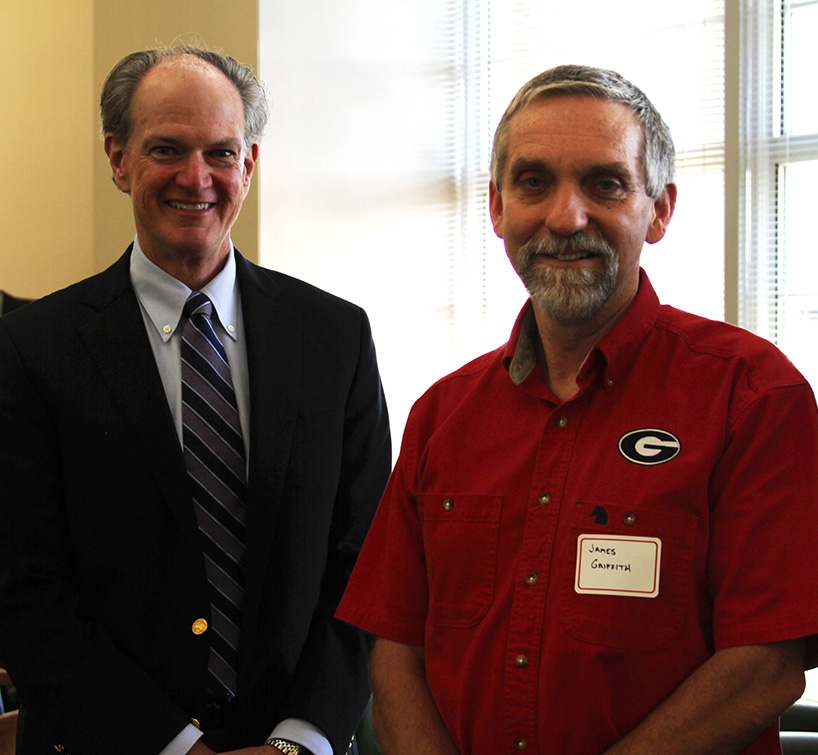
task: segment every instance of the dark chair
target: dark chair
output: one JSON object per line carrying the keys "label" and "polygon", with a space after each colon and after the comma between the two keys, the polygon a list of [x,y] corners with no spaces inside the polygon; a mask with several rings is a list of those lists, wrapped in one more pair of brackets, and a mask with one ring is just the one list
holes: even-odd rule
{"label": "dark chair", "polygon": [[781,731],[807,732],[818,732],[818,703],[809,701],[802,700],[795,703],[782,714],[781,719]]}
{"label": "dark chair", "polygon": [[804,732],[782,731],[780,735],[783,755],[814,755],[818,754],[818,732]]}
{"label": "dark chair", "polygon": [[803,701],[799,701],[786,710],[782,715],[780,720],[781,732],[781,742],[784,755],[818,755],[818,703]]}

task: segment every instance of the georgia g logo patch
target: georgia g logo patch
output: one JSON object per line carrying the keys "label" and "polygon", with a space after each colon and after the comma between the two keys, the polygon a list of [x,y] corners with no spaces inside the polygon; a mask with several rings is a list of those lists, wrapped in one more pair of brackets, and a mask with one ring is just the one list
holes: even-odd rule
{"label": "georgia g logo patch", "polygon": [[627,460],[640,465],[656,465],[668,462],[677,456],[681,450],[681,441],[670,432],[658,429],[641,429],[628,432],[620,438],[618,445],[619,451]]}

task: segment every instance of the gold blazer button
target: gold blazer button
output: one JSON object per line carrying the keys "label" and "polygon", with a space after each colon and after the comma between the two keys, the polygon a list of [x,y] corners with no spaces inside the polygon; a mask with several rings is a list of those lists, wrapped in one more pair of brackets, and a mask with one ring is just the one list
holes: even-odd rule
{"label": "gold blazer button", "polygon": [[206,620],[201,617],[193,622],[192,627],[192,632],[196,635],[200,635],[204,633],[208,628],[208,624]]}

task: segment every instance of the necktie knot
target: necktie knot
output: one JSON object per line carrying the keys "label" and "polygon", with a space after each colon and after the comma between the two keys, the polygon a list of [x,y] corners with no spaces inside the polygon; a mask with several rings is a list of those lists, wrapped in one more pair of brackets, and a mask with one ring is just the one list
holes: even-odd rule
{"label": "necktie knot", "polygon": [[185,303],[183,311],[186,317],[190,318],[194,315],[200,314],[210,318],[212,314],[213,305],[207,295],[199,291],[191,293]]}

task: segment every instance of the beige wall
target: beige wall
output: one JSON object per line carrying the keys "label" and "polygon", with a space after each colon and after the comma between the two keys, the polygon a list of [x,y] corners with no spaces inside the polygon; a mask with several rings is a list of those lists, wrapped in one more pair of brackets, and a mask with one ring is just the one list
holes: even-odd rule
{"label": "beige wall", "polygon": [[[197,41],[221,49],[258,70],[258,0],[4,0],[0,5],[0,28],[4,29],[4,43],[0,48],[0,141],[4,146],[0,169],[0,287],[16,295],[37,297],[103,269],[120,255],[134,234],[129,199],[113,187],[98,131],[98,93],[107,71],[127,52],[155,45]],[[250,259],[258,259],[258,195],[254,186],[232,234],[236,244]]]}
{"label": "beige wall", "polygon": [[0,143],[4,146],[0,166],[0,288],[19,295],[38,296],[92,273],[93,215],[93,153],[97,143],[89,112],[94,93],[93,66],[93,2],[89,0],[6,0],[0,4],[0,24],[4,38],[0,50]]}

